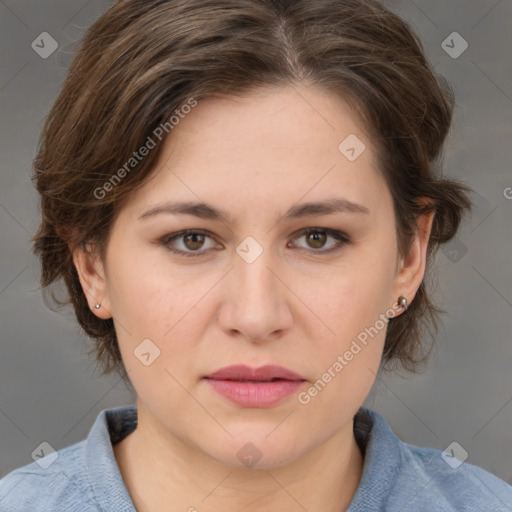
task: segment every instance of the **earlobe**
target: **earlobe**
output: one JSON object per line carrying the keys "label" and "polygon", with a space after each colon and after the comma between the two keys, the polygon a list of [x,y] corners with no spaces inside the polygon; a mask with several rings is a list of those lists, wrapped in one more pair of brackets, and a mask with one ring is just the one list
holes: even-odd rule
{"label": "earlobe", "polygon": [[98,253],[93,250],[91,244],[71,245],[70,243],[69,248],[72,254],[74,264],[77,271],[82,288],[86,296],[90,308],[96,316],[102,319],[106,319],[111,318],[110,306],[108,296],[107,281],[105,275],[103,263]]}

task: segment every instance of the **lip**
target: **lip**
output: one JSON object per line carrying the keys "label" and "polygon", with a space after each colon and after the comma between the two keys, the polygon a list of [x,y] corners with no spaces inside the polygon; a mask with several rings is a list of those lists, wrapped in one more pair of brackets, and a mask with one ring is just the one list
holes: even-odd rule
{"label": "lip", "polygon": [[296,391],[306,379],[294,372],[281,366],[273,365],[266,365],[255,369],[245,365],[235,365],[223,368],[205,377],[206,382],[217,392],[233,402],[244,407],[268,407],[277,403]]}
{"label": "lip", "polygon": [[265,365],[257,368],[253,368],[246,365],[232,365],[220,369],[206,376],[205,378],[220,380],[250,380],[265,381],[275,379],[279,379],[293,381],[301,381],[306,380],[302,376],[284,367],[276,365]]}

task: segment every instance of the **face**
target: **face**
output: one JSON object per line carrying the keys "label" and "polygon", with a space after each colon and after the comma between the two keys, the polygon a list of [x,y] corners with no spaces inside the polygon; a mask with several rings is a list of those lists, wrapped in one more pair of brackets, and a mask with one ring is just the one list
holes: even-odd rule
{"label": "face", "polygon": [[[238,451],[250,441],[260,453],[258,467],[269,468],[292,462],[336,436],[351,433],[353,416],[366,398],[378,372],[386,333],[384,318],[401,314],[396,302],[401,293],[411,301],[422,279],[425,245],[420,239],[407,262],[398,259],[392,198],[379,172],[372,143],[345,102],[327,92],[303,86],[299,88],[262,89],[240,98],[202,100],[175,127],[152,174],[143,187],[135,191],[114,222],[104,261],[88,274],[77,256],[83,285],[103,306],[94,313],[103,318],[113,317],[124,363],[152,429],[170,442],[177,441],[221,463],[241,467]],[[290,394],[275,398],[285,386],[273,386],[266,398],[256,390],[257,401],[234,402],[205,377],[222,368],[240,364],[255,367],[278,365],[297,373],[303,380],[292,385]],[[170,211],[176,202],[206,203],[201,216]],[[301,208],[306,203],[335,204],[343,208],[329,212],[321,207]],[[215,218],[211,210],[223,211],[226,216]],[[243,384],[230,392],[245,393]]]}

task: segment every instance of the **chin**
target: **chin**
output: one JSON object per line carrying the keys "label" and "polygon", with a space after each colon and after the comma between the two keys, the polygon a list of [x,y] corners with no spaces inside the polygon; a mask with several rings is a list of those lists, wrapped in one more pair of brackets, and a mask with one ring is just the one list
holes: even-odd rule
{"label": "chin", "polygon": [[226,445],[221,446],[222,451],[214,453],[210,452],[210,456],[218,462],[234,469],[265,470],[277,469],[293,462],[298,456],[294,446],[288,446],[283,442],[277,441],[277,445],[265,439],[266,433],[257,439],[245,436],[244,441],[231,440],[230,446],[226,449]]}

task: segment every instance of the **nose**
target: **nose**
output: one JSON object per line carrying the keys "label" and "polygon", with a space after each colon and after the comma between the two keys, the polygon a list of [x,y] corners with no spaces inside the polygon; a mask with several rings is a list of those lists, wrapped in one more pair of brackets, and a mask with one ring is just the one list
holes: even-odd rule
{"label": "nose", "polygon": [[219,320],[222,329],[230,336],[238,335],[254,343],[260,343],[281,336],[292,326],[293,320],[290,301],[294,295],[287,286],[285,275],[275,258],[271,257],[270,250],[264,250],[254,261],[249,262],[235,253],[233,260],[233,268],[227,277],[226,289],[220,309]]}

